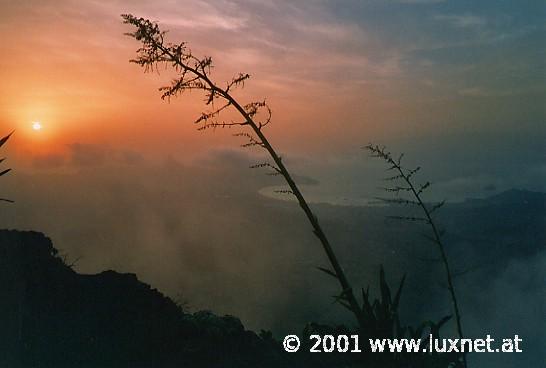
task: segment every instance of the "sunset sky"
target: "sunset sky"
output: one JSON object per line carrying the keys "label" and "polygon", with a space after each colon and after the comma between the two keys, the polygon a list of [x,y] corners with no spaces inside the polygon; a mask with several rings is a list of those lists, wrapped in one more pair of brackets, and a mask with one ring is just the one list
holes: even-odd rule
{"label": "sunset sky", "polygon": [[[314,207],[318,202],[359,206],[376,196],[386,167],[368,156],[361,148],[370,142],[387,145],[393,152],[405,152],[408,165],[421,165],[420,181],[430,180],[434,186],[425,199],[454,201],[491,196],[512,188],[546,192],[546,3],[542,0],[361,0],[348,1],[172,0],[0,0],[0,138],[15,129],[13,137],[1,149],[2,167],[14,170],[0,179],[0,197],[16,201],[0,208],[0,227],[44,231],[80,272],[98,272],[107,269],[134,273],[174,298],[181,291],[198,307],[239,315],[253,327],[274,325],[283,319],[295,294],[316,285],[315,266],[323,260],[316,243],[298,206],[265,198],[281,180],[247,168],[256,161],[257,151],[240,148],[241,140],[232,136],[237,130],[197,131],[193,122],[203,110],[203,96],[196,92],[163,102],[158,91],[174,75],[168,70],[147,74],[130,62],[140,44],[123,34],[132,30],[119,15],[129,13],[157,21],[173,43],[186,41],[196,56],[210,55],[214,62],[213,77],[222,85],[238,72],[248,72],[253,78],[236,95],[243,103],[266,98],[274,113],[266,133]],[[337,214],[354,207],[325,206],[332,228],[336,247],[355,243],[366,237],[346,231],[347,219]],[[366,261],[374,267],[390,256],[382,245],[366,244]],[[278,278],[295,271],[305,281],[294,286]],[[375,268],[361,268],[376,283]],[[402,271],[397,262],[407,259],[401,252],[391,269]],[[499,287],[498,298],[505,299],[506,289]]]}
{"label": "sunset sky", "polygon": [[[202,135],[190,124],[202,108],[199,96],[186,96],[169,104],[160,100],[157,90],[169,77],[169,73],[143,75],[137,66],[128,63],[138,44],[122,34],[131,30],[120,22],[120,13],[131,13],[158,21],[173,41],[186,41],[197,55],[211,55],[216,62],[215,74],[219,82],[240,71],[249,72],[253,78],[243,96],[266,97],[274,110],[275,123],[269,132],[281,150],[302,153],[316,152],[329,156],[355,151],[368,141],[393,143],[402,149],[417,146],[455,150],[464,140],[466,148],[478,152],[496,150],[499,155],[528,155],[544,137],[545,109],[545,7],[542,1],[432,1],[422,0],[304,2],[240,1],[34,1],[1,1],[0,24],[2,58],[0,62],[0,126],[4,132],[17,129],[16,144],[22,155],[44,155],[61,154],[68,144],[109,144],[143,151],[179,155],[205,147],[234,146],[230,134]],[[44,128],[38,132],[31,130],[32,121],[40,121]]]}
{"label": "sunset sky", "polygon": [[[248,72],[253,77],[237,95],[243,103],[266,98],[273,110],[273,121],[266,133],[295,173],[314,180],[308,195],[318,201],[355,203],[374,194],[381,166],[367,157],[360,147],[370,142],[388,145],[394,152],[406,152],[410,164],[421,164],[426,170],[427,179],[435,183],[436,196],[453,200],[484,196],[513,187],[546,191],[546,103],[546,7],[542,1],[477,1],[400,0],[382,1],[84,1],[21,1],[0,1],[0,32],[2,39],[0,65],[0,134],[16,131],[5,152],[12,167],[23,173],[44,175],[115,163],[131,164],[156,163],[172,159],[190,166],[257,153],[237,148],[243,142],[233,137],[234,129],[199,132],[193,122],[203,109],[203,96],[195,92],[167,102],[161,100],[158,89],[174,76],[169,70],[146,74],[136,65],[129,63],[139,45],[124,34],[132,29],[121,21],[120,13],[130,13],[159,22],[171,42],[186,41],[195,55],[212,55],[215,64],[214,77],[222,85],[238,72]],[[7,194],[25,196],[10,184],[7,180]]]}

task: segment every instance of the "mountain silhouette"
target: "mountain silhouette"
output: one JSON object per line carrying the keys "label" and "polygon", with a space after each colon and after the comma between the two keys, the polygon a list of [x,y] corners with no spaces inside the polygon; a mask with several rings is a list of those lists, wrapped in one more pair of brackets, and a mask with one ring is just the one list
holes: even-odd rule
{"label": "mountain silhouette", "polygon": [[41,233],[28,231],[0,230],[0,314],[1,318],[0,341],[1,346],[0,367],[220,367],[250,367],[291,366],[281,355],[281,349],[270,339],[264,339],[245,329],[239,319],[231,316],[220,317],[206,311],[188,314],[171,300],[138,279],[134,274],[121,274],[110,270],[94,275],[82,275],[75,272],[60,259],[50,240]]}

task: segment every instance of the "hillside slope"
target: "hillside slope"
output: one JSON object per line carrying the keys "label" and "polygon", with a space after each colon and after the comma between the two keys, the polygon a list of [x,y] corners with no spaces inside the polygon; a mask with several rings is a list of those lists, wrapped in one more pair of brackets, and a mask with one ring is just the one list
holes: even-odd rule
{"label": "hillside slope", "polygon": [[0,230],[0,326],[0,367],[190,367],[252,367],[283,366],[290,363],[282,360],[279,348],[270,340],[266,341],[252,332],[246,330],[237,318],[229,316],[220,317],[205,311],[192,314],[184,313],[173,301],[138,280],[134,274],[121,274],[110,270],[94,275],[80,275],[64,264],[49,240],[41,233]]}

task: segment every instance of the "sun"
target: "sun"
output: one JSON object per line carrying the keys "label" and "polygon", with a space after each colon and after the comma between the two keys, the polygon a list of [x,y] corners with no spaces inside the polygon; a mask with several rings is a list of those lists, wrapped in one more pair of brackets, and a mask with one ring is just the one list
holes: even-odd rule
{"label": "sun", "polygon": [[32,122],[32,129],[36,131],[38,131],[42,129],[42,124],[40,122],[36,121],[34,122]]}

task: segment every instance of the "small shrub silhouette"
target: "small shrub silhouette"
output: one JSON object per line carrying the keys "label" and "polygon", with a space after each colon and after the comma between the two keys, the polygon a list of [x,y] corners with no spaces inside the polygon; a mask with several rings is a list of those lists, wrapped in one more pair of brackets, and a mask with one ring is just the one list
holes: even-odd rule
{"label": "small shrub silhouette", "polygon": [[[360,347],[365,347],[370,339],[408,339],[421,340],[421,347],[427,345],[430,334],[435,339],[440,338],[440,330],[443,325],[450,320],[452,316],[445,316],[437,322],[426,321],[416,326],[403,325],[399,317],[399,308],[405,276],[402,279],[393,296],[387,281],[382,265],[379,272],[379,296],[373,299],[369,290],[362,290],[363,297],[362,318],[366,324],[366,329],[354,331],[343,326],[332,326],[313,323],[307,325],[302,334],[303,336],[320,335],[359,335]],[[348,366],[378,367],[399,368],[447,367],[458,368],[462,367],[461,357],[459,353],[452,352],[448,353],[426,352],[421,351],[411,352],[402,351],[392,352],[370,352],[369,349],[363,348],[360,354],[349,354],[339,353],[329,354],[323,359],[329,359],[329,365],[334,367],[336,363],[343,362]],[[310,346],[306,341],[304,349],[309,350]]]}
{"label": "small shrub silhouette", "polygon": [[[376,338],[419,339],[425,342],[430,334],[435,339],[440,337],[439,330],[452,316],[445,316],[439,322],[425,321],[416,327],[408,326],[402,326],[398,312],[403,285],[405,280],[404,275],[396,292],[393,297],[386,281],[385,272],[381,266],[379,277],[379,283],[380,297],[370,302],[370,291],[363,291],[363,308],[364,318],[367,322],[369,327],[365,330],[367,338],[378,339]],[[397,352],[381,355],[372,353],[370,358],[377,366],[386,367],[460,367],[459,354],[455,353],[441,354],[435,352],[431,353],[419,352]]]}

